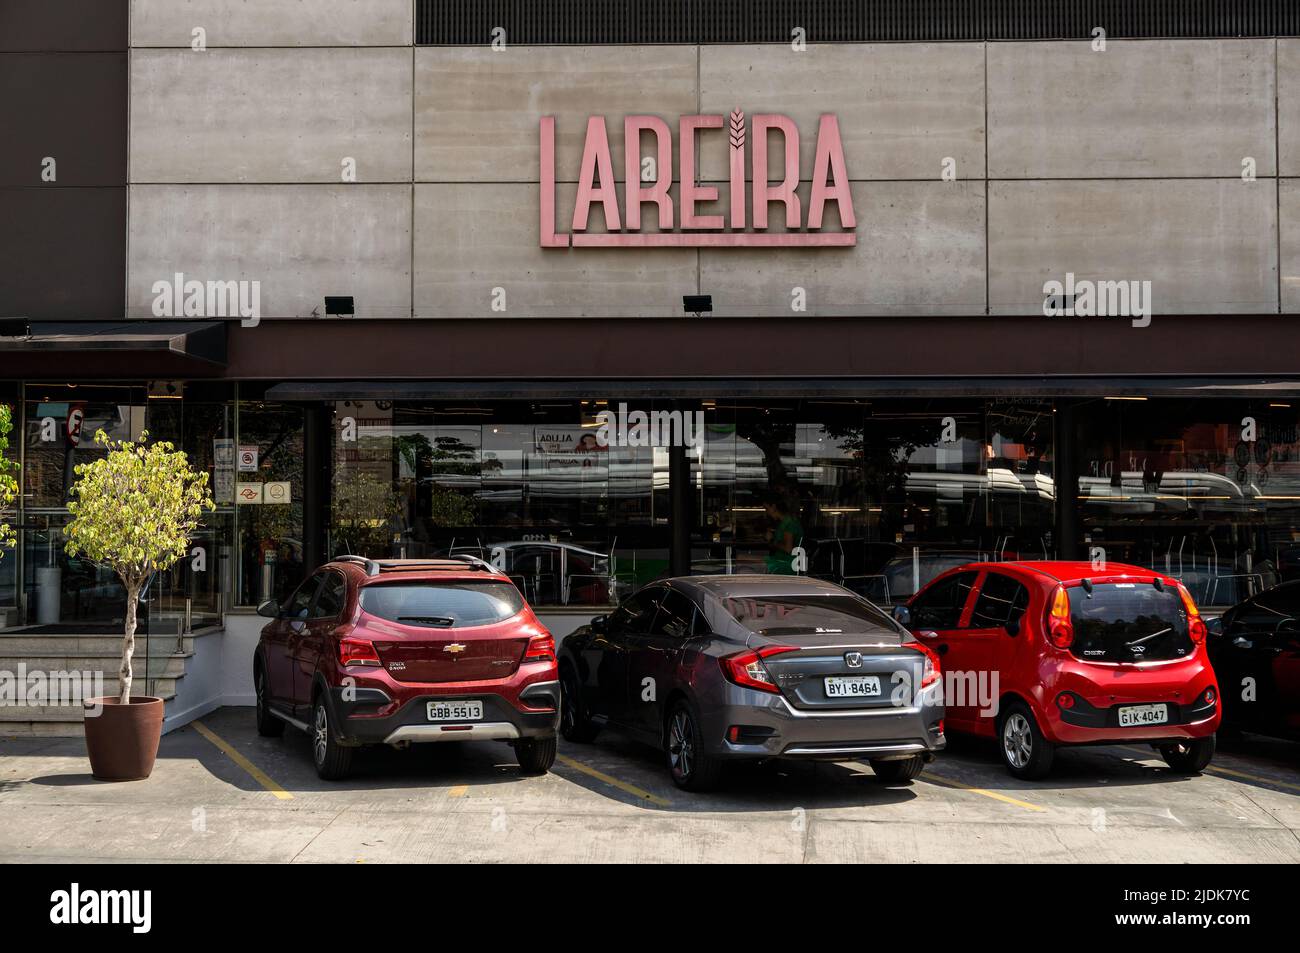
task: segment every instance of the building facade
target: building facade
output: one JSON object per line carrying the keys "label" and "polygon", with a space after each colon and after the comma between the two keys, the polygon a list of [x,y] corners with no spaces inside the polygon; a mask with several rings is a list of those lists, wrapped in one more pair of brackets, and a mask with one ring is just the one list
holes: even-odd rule
{"label": "building facade", "polygon": [[1300,570],[1300,14],[1281,3],[1226,3],[1188,14],[1163,3],[934,4],[927,16],[906,16],[907,3],[471,2],[299,0],[11,0],[0,7],[0,121],[12,146],[0,151],[0,399],[16,408],[11,452],[22,462],[18,547],[0,560],[0,630],[36,633],[116,628],[123,595],[111,577],[62,553],[71,468],[96,456],[93,432],[174,440],[210,478],[218,505],[188,559],[150,587],[151,632],[255,631],[251,607],[287,596],[315,564],[342,552],[384,557],[468,553],[497,561],[562,633],[651,578],[689,572],[810,572],[890,603],[956,561],[1041,555],[1121,560],[1171,570],[1206,605],[1223,606]]}

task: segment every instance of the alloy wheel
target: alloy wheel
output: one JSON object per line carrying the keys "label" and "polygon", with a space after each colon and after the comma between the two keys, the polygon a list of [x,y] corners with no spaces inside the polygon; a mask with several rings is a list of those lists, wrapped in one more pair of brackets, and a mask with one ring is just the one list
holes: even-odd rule
{"label": "alloy wheel", "polygon": [[318,765],[325,763],[328,740],[328,721],[327,714],[323,705],[318,705],[315,712],[313,734],[314,757]]}
{"label": "alloy wheel", "polygon": [[689,778],[693,769],[694,759],[693,736],[693,727],[689,712],[679,709],[674,715],[670,728],[669,746],[670,764],[673,771],[680,778]]}
{"label": "alloy wheel", "polygon": [[565,676],[561,681],[561,729],[566,735],[571,734],[576,724],[575,693],[572,688],[570,677]]}
{"label": "alloy wheel", "polygon": [[1007,718],[1003,728],[1003,746],[1008,762],[1015,768],[1022,769],[1028,764],[1032,753],[1032,735],[1029,723],[1023,714],[1015,711]]}

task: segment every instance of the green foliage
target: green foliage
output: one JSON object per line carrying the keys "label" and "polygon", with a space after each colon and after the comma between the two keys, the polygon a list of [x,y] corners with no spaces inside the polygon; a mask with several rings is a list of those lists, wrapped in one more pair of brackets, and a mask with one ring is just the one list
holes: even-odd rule
{"label": "green foliage", "polygon": [[8,519],[19,493],[19,487],[14,473],[18,468],[18,464],[8,458],[6,454],[9,444],[8,436],[12,428],[12,412],[9,406],[0,404],[0,559],[5,549],[15,546],[16,534]]}
{"label": "green foliage", "polygon": [[70,493],[69,511],[72,519],[65,529],[67,552],[113,569],[120,576],[132,602],[151,573],[167,569],[187,553],[188,546],[205,510],[215,510],[208,486],[208,475],[191,470],[185,453],[175,451],[172,443],[113,443],[102,430],[96,433],[94,442],[109,449],[106,457],[75,467],[78,478]]}

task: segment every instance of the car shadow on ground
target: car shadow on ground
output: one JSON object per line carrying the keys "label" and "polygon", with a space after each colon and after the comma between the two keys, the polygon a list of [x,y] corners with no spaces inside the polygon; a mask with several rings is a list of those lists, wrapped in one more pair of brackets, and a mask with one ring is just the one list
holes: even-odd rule
{"label": "car shadow on ground", "polygon": [[[995,740],[949,733],[947,748],[935,765],[939,772],[967,784],[1023,793],[1028,798],[1037,789],[1089,789],[1101,786],[1133,786],[1189,783],[1202,775],[1177,774],[1166,765],[1158,752],[1147,744],[1065,747],[1057,750],[1051,773],[1040,781],[1023,781],[1015,778],[1004,768]],[[1287,777],[1287,765],[1280,760],[1270,767],[1258,758],[1258,747],[1248,751],[1220,745],[1216,759],[1203,774],[1213,775],[1218,767],[1231,781],[1279,793],[1295,794],[1294,779]],[[1242,766],[1221,764],[1219,755],[1235,754],[1239,750],[1249,754],[1250,762]]]}
{"label": "car shadow on ground", "polygon": [[679,789],[670,779],[663,752],[651,746],[607,730],[592,744],[562,744],[561,754],[620,781],[634,785],[658,800],[649,801],[558,761],[553,771],[565,779],[607,798],[665,812],[726,812],[781,811],[803,808],[867,807],[901,803],[917,798],[913,781],[889,785],[877,779],[865,764],[776,759],[762,763],[740,762],[729,764],[717,788],[703,793]]}

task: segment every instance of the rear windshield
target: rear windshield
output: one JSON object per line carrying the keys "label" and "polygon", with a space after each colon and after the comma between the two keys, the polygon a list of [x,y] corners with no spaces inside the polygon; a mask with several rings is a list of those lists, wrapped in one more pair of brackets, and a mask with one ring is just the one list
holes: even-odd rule
{"label": "rear windshield", "polygon": [[805,634],[859,632],[868,627],[883,627],[895,632],[893,621],[874,605],[847,595],[774,595],[770,596],[731,598],[724,600],[724,605],[735,620],[752,632],[766,636],[790,637]]}
{"label": "rear windshield", "polygon": [[1161,591],[1146,583],[1095,584],[1091,597],[1082,586],[1068,588],[1074,636],[1071,652],[1080,659],[1092,661],[1125,662],[1168,660],[1184,657],[1192,651],[1185,608],[1177,591],[1168,587]]}
{"label": "rear windshield", "polygon": [[410,583],[372,585],[361,588],[360,607],[370,615],[404,624],[447,628],[477,626],[500,622],[517,614],[524,606],[522,596],[512,584],[501,582],[470,583],[466,582],[414,582]]}

